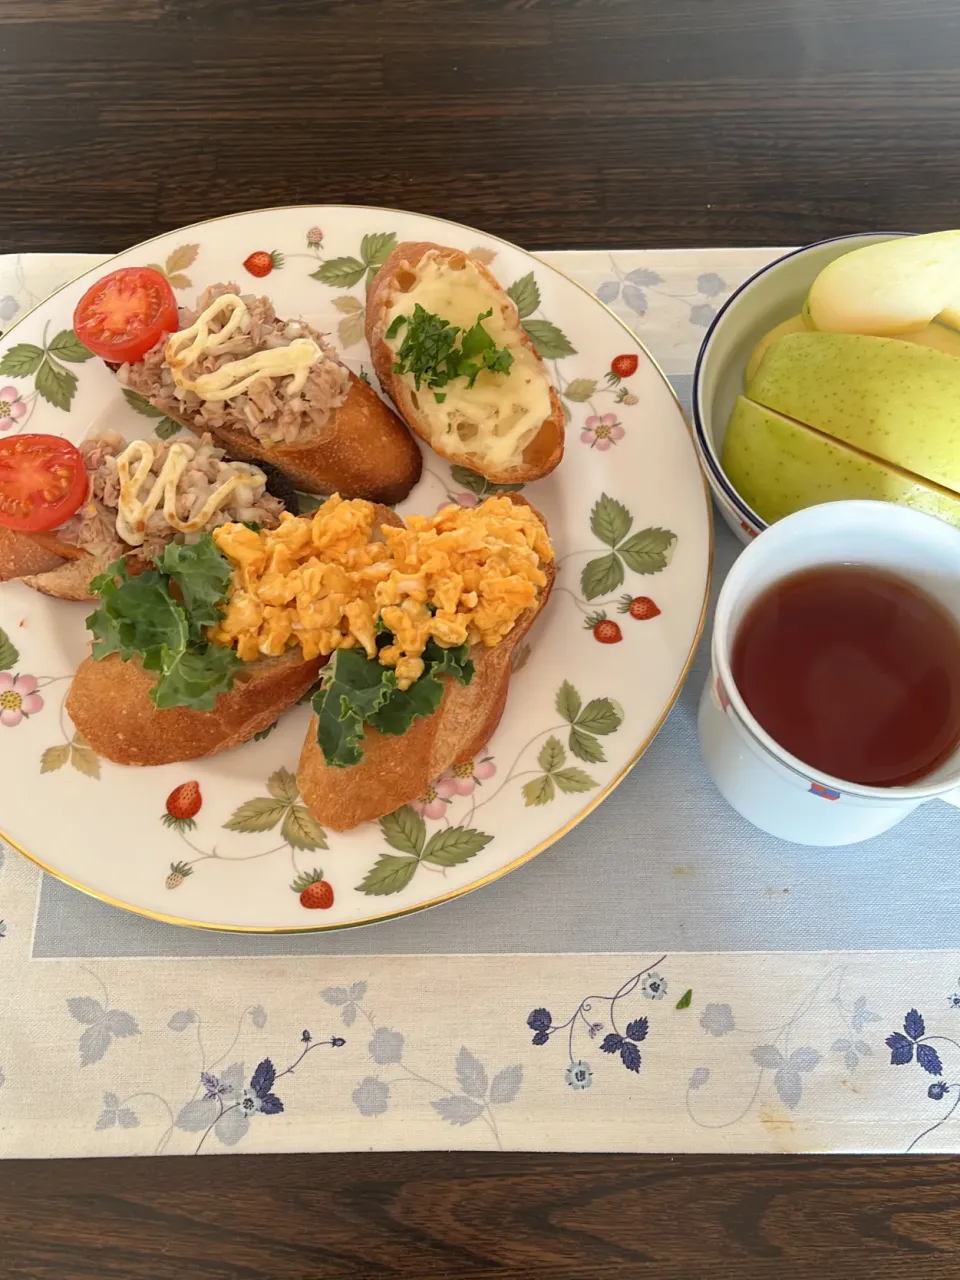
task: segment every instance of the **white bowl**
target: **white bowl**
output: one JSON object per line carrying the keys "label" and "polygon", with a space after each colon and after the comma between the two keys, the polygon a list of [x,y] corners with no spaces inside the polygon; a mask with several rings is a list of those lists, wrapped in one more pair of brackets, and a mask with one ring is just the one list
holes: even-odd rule
{"label": "white bowl", "polygon": [[736,290],[719,311],[706,334],[699,353],[694,375],[692,399],[695,443],[717,505],[725,521],[742,542],[747,543],[768,525],[739,495],[719,463],[727,427],[737,396],[744,392],[744,370],[755,345],[772,327],[799,313],[814,279],[829,262],[859,247],[897,237],[908,233],[888,232],[844,236],[818,242],[792,252],[764,267]]}

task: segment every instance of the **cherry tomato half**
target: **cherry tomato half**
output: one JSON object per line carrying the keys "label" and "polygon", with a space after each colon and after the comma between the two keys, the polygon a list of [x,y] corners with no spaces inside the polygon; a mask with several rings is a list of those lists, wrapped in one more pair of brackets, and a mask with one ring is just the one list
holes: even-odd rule
{"label": "cherry tomato half", "polygon": [[60,437],[43,434],[25,434],[0,440],[0,526],[27,533],[48,531],[61,525],[75,513],[87,496],[88,479],[82,454],[72,443]]}
{"label": "cherry tomato half", "polygon": [[74,329],[81,342],[103,360],[115,364],[139,360],[164,334],[176,331],[179,325],[178,308],[173,290],[166,278],[157,271],[146,267],[120,268],[99,280],[81,297],[74,313]]}

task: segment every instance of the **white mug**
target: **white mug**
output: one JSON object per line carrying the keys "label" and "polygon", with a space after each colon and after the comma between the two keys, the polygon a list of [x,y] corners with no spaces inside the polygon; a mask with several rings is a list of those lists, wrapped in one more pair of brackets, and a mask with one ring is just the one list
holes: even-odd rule
{"label": "white mug", "polygon": [[936,518],[894,504],[871,501],[842,501],[811,507],[788,516],[761,533],[740,555],[723,584],[716,609],[711,651],[711,671],[700,701],[698,723],[701,751],[712,780],[729,804],[755,826],[777,837],[804,845],[833,846],[859,842],[888,830],[922,804],[937,797],[960,808],[960,749],[920,781],[905,786],[879,787],[855,784],[818,772],[779,746],[749,712],[733,679],[730,652],[741,621],[753,602],[773,584],[799,571],[829,564],[855,564],[884,569],[903,577],[938,600],[960,625],[960,531]]}

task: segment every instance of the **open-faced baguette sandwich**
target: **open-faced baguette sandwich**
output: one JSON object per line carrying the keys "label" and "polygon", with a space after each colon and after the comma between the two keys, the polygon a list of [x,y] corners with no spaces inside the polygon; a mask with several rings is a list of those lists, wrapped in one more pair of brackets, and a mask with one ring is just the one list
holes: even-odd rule
{"label": "open-faced baguette sandwich", "polygon": [[221,622],[210,634],[215,643],[231,645],[244,661],[284,653],[292,646],[307,656],[320,652],[332,655],[322,674],[297,778],[304,801],[320,823],[340,831],[385,814],[423,794],[430,781],[450,765],[473,754],[496,730],[506,699],[511,654],[546,602],[554,577],[553,551],[541,516],[521,498],[511,495],[489,498],[476,508],[446,507],[433,516],[384,523],[372,504],[331,498],[310,518],[283,518],[277,530],[256,532],[241,526],[223,525],[212,537],[236,568]]}
{"label": "open-faced baguette sandwich", "polygon": [[366,333],[377,377],[408,424],[439,454],[500,484],[525,483],[547,475],[560,463],[564,445],[563,409],[543,362],[519,318],[517,307],[484,264],[466,253],[427,242],[403,242],[391,253],[373,280],[366,305]]}
{"label": "open-faced baguette sandwich", "polygon": [[216,284],[203,291],[194,310],[179,311],[168,281],[150,268],[126,268],[97,281],[77,305],[74,324],[79,339],[116,369],[123,386],[196,434],[211,433],[235,458],[272,463],[300,489],[323,495],[334,491],[391,504],[405,497],[420,477],[422,454],[405,426],[369,386],[339,361],[321,334],[304,321],[279,319],[269,298],[240,293],[236,284]]}
{"label": "open-faced baguette sandwich", "polygon": [[127,441],[110,431],[86,439],[77,447],[60,437],[28,434],[0,441],[0,581],[18,579],[37,590],[66,600],[87,601],[93,598],[88,584],[112,563],[125,555],[133,569],[146,565],[170,542],[191,542],[220,523],[242,521],[274,528],[286,500],[293,500],[293,489],[279,474],[268,476],[262,467],[228,460],[207,434],[196,441]]}
{"label": "open-faced baguette sandwich", "polygon": [[[315,522],[284,513],[273,532],[249,523],[225,524],[188,545],[167,543],[149,566],[133,574],[126,559],[114,563],[93,584],[100,606],[86,621],[94,637],[91,655],[79,666],[67,695],[66,709],[77,729],[97,754],[124,765],[158,765],[205,757],[241,744],[269,727],[312,688],[328,655],[321,633],[304,634],[301,644],[291,644],[284,608],[251,601],[248,612],[259,617],[263,632],[258,646],[229,644],[220,632],[230,617],[236,618],[236,603],[244,578],[243,555],[272,535],[278,539],[264,595],[274,601],[283,593],[276,584],[287,559],[284,542],[292,536],[310,542]],[[381,525],[400,520],[389,508],[361,502],[368,537],[379,538]],[[326,548],[318,543],[314,562],[321,565]]]}

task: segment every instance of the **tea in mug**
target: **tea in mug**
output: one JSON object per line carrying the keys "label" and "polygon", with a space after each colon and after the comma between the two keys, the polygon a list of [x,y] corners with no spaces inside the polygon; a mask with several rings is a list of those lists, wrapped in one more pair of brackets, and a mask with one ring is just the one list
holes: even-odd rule
{"label": "tea in mug", "polygon": [[815,770],[861,785],[888,787],[911,784],[931,773],[953,753],[960,741],[960,629],[942,604],[908,581],[887,571],[862,566],[838,564],[801,571],[774,584],[751,605],[741,622],[732,648],[732,671],[737,688],[755,719],[781,747]]}

